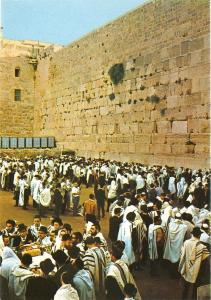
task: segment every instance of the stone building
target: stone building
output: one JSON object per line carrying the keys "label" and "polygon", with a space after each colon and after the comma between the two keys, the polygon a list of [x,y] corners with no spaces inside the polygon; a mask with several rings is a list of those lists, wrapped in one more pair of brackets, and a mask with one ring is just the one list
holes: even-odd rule
{"label": "stone building", "polygon": [[15,41],[1,40],[0,63],[0,103],[1,107],[0,126],[0,136],[54,136],[57,142],[57,149],[70,149],[82,156],[129,161],[137,161],[149,164],[195,167],[208,167],[209,162],[210,113],[209,84],[210,64],[209,51],[209,0],[155,0],[146,3],[133,11],[64,47],[29,41]]}

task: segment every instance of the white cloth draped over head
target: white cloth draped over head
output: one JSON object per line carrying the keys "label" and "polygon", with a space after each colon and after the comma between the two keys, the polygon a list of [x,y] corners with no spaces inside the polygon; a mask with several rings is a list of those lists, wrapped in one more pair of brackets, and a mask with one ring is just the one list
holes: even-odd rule
{"label": "white cloth draped over head", "polygon": [[179,261],[181,248],[183,244],[184,239],[187,229],[187,225],[183,224],[182,221],[176,219],[176,220],[171,221],[169,224],[167,232],[167,238],[165,247],[164,254],[163,258],[168,260],[172,262],[173,263],[175,263]]}
{"label": "white cloth draped over head", "polygon": [[135,254],[132,245],[132,223],[130,223],[127,219],[120,224],[120,226],[117,240],[120,240],[124,242],[125,243],[125,247],[124,251],[128,258],[129,265],[133,264],[135,261]]}
{"label": "white cloth draped over head", "polygon": [[19,259],[15,253],[12,249],[8,247],[4,247],[2,255],[2,263],[0,269],[0,275],[1,275],[8,280],[9,280],[9,277],[13,269],[20,264],[20,260]]}

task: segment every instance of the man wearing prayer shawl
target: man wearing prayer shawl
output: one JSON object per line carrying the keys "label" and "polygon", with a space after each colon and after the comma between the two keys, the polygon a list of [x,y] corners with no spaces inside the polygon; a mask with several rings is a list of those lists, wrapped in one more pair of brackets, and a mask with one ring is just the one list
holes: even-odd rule
{"label": "man wearing prayer shawl", "polygon": [[197,227],[195,227],[192,232],[192,237],[184,242],[181,252],[179,267],[179,271],[184,279],[183,284],[182,299],[196,299],[196,292],[197,286],[196,282],[198,278],[197,279],[201,266],[202,262],[210,255],[205,245],[203,245],[200,241],[201,230]]}
{"label": "man wearing prayer shawl", "polygon": [[15,253],[12,249],[8,247],[4,247],[2,255],[2,263],[0,269],[0,275],[2,275],[5,279],[9,280],[10,273],[11,273],[14,267],[19,265],[20,264],[20,260],[19,259]]}
{"label": "man wearing prayer shawl", "polygon": [[161,221],[159,217],[157,215],[154,219],[154,224],[150,224],[149,226],[148,235],[148,244],[150,263],[150,269],[151,267],[150,274],[153,275],[157,275],[157,265],[160,259],[161,260],[163,258],[164,242],[165,242],[164,237],[165,239],[164,233],[164,229],[161,225]]}
{"label": "man wearing prayer shawl", "polygon": [[[123,253],[123,249],[119,247],[119,241],[118,241],[112,245],[112,251],[111,255],[113,263],[110,264],[106,272],[106,279],[105,283],[106,289],[106,299],[111,300],[124,300],[124,288],[126,284],[130,283],[134,285],[136,288],[136,285],[132,275],[130,272],[128,267],[121,259]],[[138,291],[135,297],[135,300],[141,300],[141,297]]]}
{"label": "man wearing prayer shawl", "polygon": [[177,277],[178,275],[176,271],[178,262],[180,257],[180,253],[184,240],[187,230],[187,225],[185,225],[180,219],[182,214],[178,213],[177,213],[174,220],[172,220],[169,224],[168,229],[167,227],[166,242],[165,247],[164,254],[163,258],[170,261],[172,265],[171,264],[172,275]]}
{"label": "man wearing prayer shawl", "polygon": [[100,299],[104,297],[105,293],[105,287],[104,285],[105,277],[106,258],[103,252],[97,247],[93,236],[88,236],[85,242],[88,248],[83,258],[84,265],[84,269],[89,271],[91,273],[94,284],[96,296],[96,299]]}

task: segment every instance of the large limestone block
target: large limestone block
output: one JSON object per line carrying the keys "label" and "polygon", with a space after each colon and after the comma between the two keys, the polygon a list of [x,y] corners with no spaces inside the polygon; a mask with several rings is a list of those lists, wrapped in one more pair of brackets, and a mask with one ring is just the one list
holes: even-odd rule
{"label": "large limestone block", "polygon": [[170,133],[171,131],[171,122],[169,121],[157,121],[156,123],[157,127],[157,131],[159,134],[166,133]]}
{"label": "large limestone block", "polygon": [[187,121],[173,121],[172,126],[172,133],[177,134],[187,133]]}

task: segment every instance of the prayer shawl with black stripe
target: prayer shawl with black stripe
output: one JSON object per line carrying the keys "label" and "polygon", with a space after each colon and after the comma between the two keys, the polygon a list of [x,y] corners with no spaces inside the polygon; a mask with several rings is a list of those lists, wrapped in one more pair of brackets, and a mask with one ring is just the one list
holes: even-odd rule
{"label": "prayer shawl with black stripe", "polygon": [[186,281],[191,283],[195,283],[200,269],[201,263],[201,262],[209,256],[209,253],[205,245],[202,244],[197,238],[193,237],[190,239],[185,241],[182,248],[179,266],[179,271],[183,277]]}
{"label": "prayer shawl with black stripe", "polygon": [[[135,287],[136,285],[136,284],[131,273],[130,272],[128,267],[122,260],[118,260],[114,263],[111,263],[108,268],[106,276],[109,277],[109,276],[114,278],[122,291],[123,292],[125,285],[128,283],[134,284]],[[142,300],[137,288],[137,293],[135,297],[135,300]]]}
{"label": "prayer shawl with black stripe", "polygon": [[97,248],[92,248],[87,250],[85,254],[83,259],[84,263],[84,269],[88,270],[92,276],[96,293],[96,295],[103,294],[105,293],[105,274],[106,260],[104,252],[100,250],[100,249],[96,247]]}

